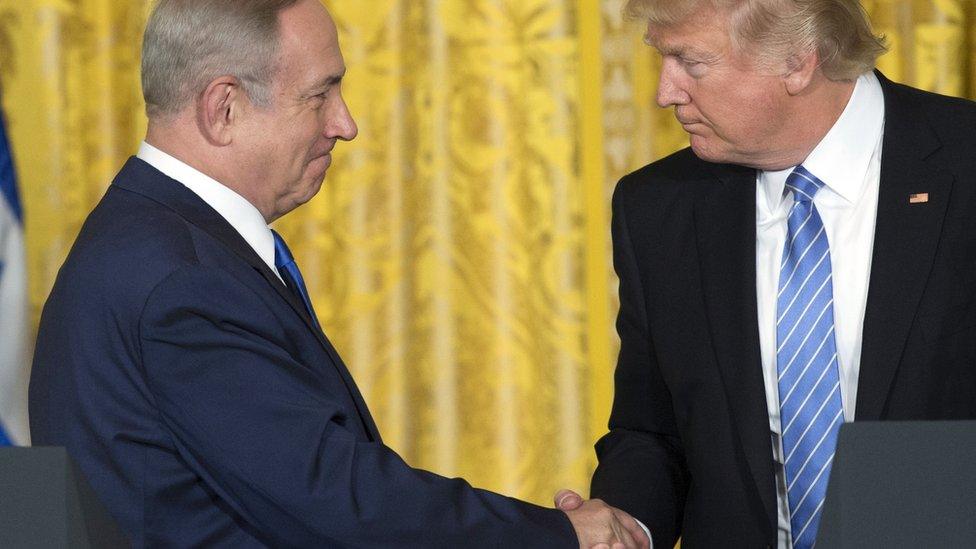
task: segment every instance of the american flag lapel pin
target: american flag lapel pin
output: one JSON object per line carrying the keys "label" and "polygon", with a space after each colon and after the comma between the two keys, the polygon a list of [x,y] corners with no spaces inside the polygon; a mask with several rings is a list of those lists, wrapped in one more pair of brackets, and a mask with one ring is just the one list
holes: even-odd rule
{"label": "american flag lapel pin", "polygon": [[909,199],[909,204],[914,204],[925,203],[929,201],[929,193],[916,193],[910,194]]}

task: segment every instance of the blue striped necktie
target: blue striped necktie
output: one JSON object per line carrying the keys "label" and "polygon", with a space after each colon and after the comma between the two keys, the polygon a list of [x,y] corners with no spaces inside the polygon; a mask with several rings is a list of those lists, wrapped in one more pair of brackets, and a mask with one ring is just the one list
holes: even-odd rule
{"label": "blue striped necktie", "polygon": [[795,201],[788,218],[788,231],[781,264],[777,302],[777,363],[781,426],[793,546],[798,549],[813,547],[821,514],[838,433],[843,417],[834,329],[831,264],[828,239],[820,216],[813,202],[813,197],[825,184],[799,165],[787,178],[786,187],[792,191]]}
{"label": "blue striped necktie", "polygon": [[279,273],[286,285],[300,300],[304,305],[312,320],[316,327],[321,329],[311,303],[307,289],[300,271],[288,247],[280,235],[276,231],[272,230],[275,246],[275,265]]}

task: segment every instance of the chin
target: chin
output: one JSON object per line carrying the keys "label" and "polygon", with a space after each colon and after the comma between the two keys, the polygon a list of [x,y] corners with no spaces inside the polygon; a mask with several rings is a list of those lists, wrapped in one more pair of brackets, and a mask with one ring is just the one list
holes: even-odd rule
{"label": "chin", "polygon": [[278,203],[284,205],[283,212],[287,213],[292,211],[312,200],[321,188],[324,178],[318,178],[314,180],[305,180],[299,185],[293,186],[291,192],[281,197]]}
{"label": "chin", "polygon": [[722,150],[717,150],[707,138],[692,134],[690,137],[690,146],[697,157],[707,162],[716,163],[729,163],[733,164],[737,163],[737,157],[728,151]]}
{"label": "chin", "polygon": [[700,143],[696,143],[695,139],[691,139],[691,147],[696,156],[702,160],[707,161],[705,162],[721,163],[723,160],[713,153],[715,152],[708,147]]}
{"label": "chin", "polygon": [[324,173],[322,175],[314,178],[307,186],[307,190],[301,198],[299,204],[303,204],[311,200],[320,191],[324,181]]}

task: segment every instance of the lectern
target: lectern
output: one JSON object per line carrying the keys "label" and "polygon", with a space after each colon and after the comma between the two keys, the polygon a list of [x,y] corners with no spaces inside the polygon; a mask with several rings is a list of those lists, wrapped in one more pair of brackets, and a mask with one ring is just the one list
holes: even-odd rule
{"label": "lectern", "polygon": [[859,548],[976,547],[976,421],[934,422],[855,422],[841,427],[816,545],[818,549]]}
{"label": "lectern", "polygon": [[112,549],[130,546],[118,528],[63,447],[38,447],[34,448],[0,448],[0,547],[33,548]]}

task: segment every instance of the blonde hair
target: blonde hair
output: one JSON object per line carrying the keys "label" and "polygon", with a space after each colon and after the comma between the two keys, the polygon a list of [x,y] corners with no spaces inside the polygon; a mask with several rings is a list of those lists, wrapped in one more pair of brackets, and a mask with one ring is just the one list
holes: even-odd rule
{"label": "blonde hair", "polygon": [[284,9],[294,4],[299,0],[159,0],[150,15],[144,35],[142,54],[142,86],[148,116],[153,117],[175,114],[204,89],[214,79],[221,76],[233,76],[239,79],[244,90],[255,105],[268,106],[271,101],[271,81],[274,75],[279,43],[278,14]]}
{"label": "blonde hair", "polygon": [[877,58],[887,50],[884,37],[873,34],[868,17],[858,0],[629,0],[624,11],[630,18],[646,20],[656,25],[667,27],[680,23],[700,9],[715,9],[729,14],[730,30],[734,44],[742,50],[754,50],[761,64],[792,67],[802,56],[816,50],[824,76],[832,80],[851,80],[873,69]]}

